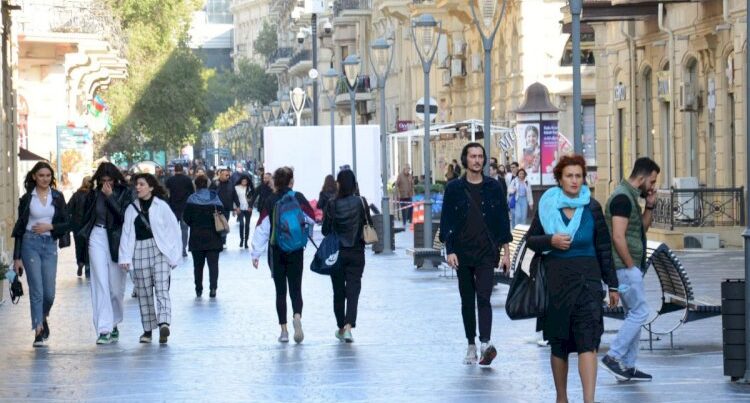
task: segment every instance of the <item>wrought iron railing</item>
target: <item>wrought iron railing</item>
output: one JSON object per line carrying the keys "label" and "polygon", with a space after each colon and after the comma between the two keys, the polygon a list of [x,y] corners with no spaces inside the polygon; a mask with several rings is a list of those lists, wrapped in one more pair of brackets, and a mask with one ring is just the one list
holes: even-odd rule
{"label": "wrought iron railing", "polygon": [[333,7],[334,16],[337,17],[341,14],[342,11],[349,10],[372,10],[372,0],[335,0]]}
{"label": "wrought iron railing", "polygon": [[310,49],[303,49],[298,51],[294,54],[290,60],[289,64],[290,68],[294,66],[298,63],[302,61],[310,61],[312,60],[311,51]]}
{"label": "wrought iron railing", "polygon": [[746,217],[744,211],[744,188],[714,188],[680,189],[658,190],[657,199],[653,217],[653,224],[672,230],[676,227],[704,227],[727,226],[744,226]]}
{"label": "wrought iron railing", "polygon": [[293,48],[291,47],[279,47],[281,48],[277,48],[268,60],[269,64],[273,64],[274,63],[280,59],[285,58],[291,58],[293,55]]}

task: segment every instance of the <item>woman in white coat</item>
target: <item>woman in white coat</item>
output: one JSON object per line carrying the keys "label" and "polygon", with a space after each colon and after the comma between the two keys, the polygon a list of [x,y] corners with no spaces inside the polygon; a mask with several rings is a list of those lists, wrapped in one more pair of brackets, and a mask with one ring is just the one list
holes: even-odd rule
{"label": "woman in white coat", "polygon": [[[133,272],[144,332],[140,339],[140,343],[151,343],[153,329],[159,329],[159,343],[166,343],[170,333],[171,307],[169,292],[170,282],[170,271],[179,264],[182,258],[182,247],[179,224],[165,199],[166,193],[156,177],[150,174],[139,174],[134,177],[137,200],[130,204],[126,210],[119,250],[119,264],[121,269]],[[154,300],[154,293],[156,297],[156,306]]]}

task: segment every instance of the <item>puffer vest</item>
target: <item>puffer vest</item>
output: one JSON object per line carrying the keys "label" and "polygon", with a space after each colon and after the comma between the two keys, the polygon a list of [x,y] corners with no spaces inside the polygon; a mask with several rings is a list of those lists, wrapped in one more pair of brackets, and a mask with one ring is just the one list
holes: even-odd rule
{"label": "puffer vest", "polygon": [[[634,262],[638,264],[640,269],[645,269],[646,256],[645,252],[646,248],[646,239],[643,226],[641,210],[640,206],[637,201],[640,196],[639,190],[635,188],[624,179],[615,189],[610,196],[606,206],[605,216],[611,234],[612,226],[612,215],[610,209],[611,202],[617,195],[626,195],[631,204],[631,210],[626,231],[626,239],[629,252]],[[612,255],[614,264],[617,269],[627,268],[615,249],[613,240],[612,245]]]}

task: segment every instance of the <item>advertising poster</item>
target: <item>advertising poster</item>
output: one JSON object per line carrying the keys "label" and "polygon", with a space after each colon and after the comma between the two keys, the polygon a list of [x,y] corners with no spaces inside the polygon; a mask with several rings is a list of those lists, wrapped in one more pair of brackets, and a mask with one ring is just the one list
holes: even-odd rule
{"label": "advertising poster", "polygon": [[556,183],[554,179],[553,171],[559,157],[558,148],[558,121],[545,121],[541,123],[541,161],[542,185],[552,185]]}
{"label": "advertising poster", "polygon": [[526,171],[528,176],[527,180],[530,184],[535,185],[541,184],[541,155],[540,128],[538,123],[520,123],[516,125],[517,156],[520,167]]}
{"label": "advertising poster", "polygon": [[77,188],[81,183],[84,177],[92,174],[93,156],[93,141],[91,131],[85,127],[77,127],[57,126],[57,139],[58,143],[57,160],[57,169],[59,173],[59,182],[64,189],[70,189]]}

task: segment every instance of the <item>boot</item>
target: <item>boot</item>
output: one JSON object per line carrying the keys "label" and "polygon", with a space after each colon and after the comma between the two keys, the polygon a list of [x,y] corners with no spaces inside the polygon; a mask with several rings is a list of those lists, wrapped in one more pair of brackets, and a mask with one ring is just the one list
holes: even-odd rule
{"label": "boot", "polygon": [[246,249],[250,248],[248,247],[249,233],[249,228],[245,228],[244,235],[244,248]]}

